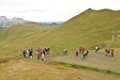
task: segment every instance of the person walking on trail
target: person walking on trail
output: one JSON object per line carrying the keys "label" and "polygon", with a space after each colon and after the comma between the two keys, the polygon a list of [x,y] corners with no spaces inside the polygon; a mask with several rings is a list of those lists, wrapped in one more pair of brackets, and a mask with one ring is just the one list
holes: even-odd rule
{"label": "person walking on trail", "polygon": [[107,56],[108,51],[109,50],[105,49],[105,55]]}
{"label": "person walking on trail", "polygon": [[26,50],[24,48],[22,52],[23,53],[23,57],[26,58]]}
{"label": "person walking on trail", "polygon": [[48,53],[48,49],[46,48],[44,48],[44,54],[46,57]]}
{"label": "person walking on trail", "polygon": [[78,50],[79,49],[75,49],[75,53],[77,57],[79,52]]}
{"label": "person walking on trail", "polygon": [[87,56],[89,52],[86,48],[83,53],[83,59],[86,59],[86,55]]}
{"label": "person walking on trail", "polygon": [[98,53],[98,47],[96,45],[95,50],[95,52]]}
{"label": "person walking on trail", "polygon": [[97,54],[100,49],[100,47],[95,47],[95,51]]}
{"label": "person walking on trail", "polygon": [[68,52],[66,48],[64,50],[64,54],[67,55],[67,51]]}
{"label": "person walking on trail", "polygon": [[42,49],[38,48],[36,50],[36,54],[38,61],[40,58],[41,54],[41,50]]}
{"label": "person walking on trail", "polygon": [[42,48],[41,59],[43,62],[45,59],[45,54],[43,49]]}
{"label": "person walking on trail", "polygon": [[115,49],[111,48],[111,56],[114,57],[114,50]]}
{"label": "person walking on trail", "polygon": [[85,49],[82,47],[81,48],[81,53],[83,54]]}
{"label": "person walking on trail", "polygon": [[43,51],[44,56],[46,56],[45,48],[42,48],[42,53]]}
{"label": "person walking on trail", "polygon": [[29,56],[29,50],[30,49],[26,50],[26,55],[25,55],[27,59]]}
{"label": "person walking on trail", "polygon": [[82,51],[82,47],[79,48],[79,53],[83,52]]}
{"label": "person walking on trail", "polygon": [[29,49],[29,56],[31,60],[33,57],[33,49],[31,49],[33,48]]}
{"label": "person walking on trail", "polygon": [[50,50],[49,46],[48,48],[45,48],[46,55],[47,54],[49,54]]}
{"label": "person walking on trail", "polygon": [[50,48],[49,47],[47,49],[49,55],[50,51]]}
{"label": "person walking on trail", "polygon": [[110,53],[110,49],[105,49],[105,54],[107,57]]}

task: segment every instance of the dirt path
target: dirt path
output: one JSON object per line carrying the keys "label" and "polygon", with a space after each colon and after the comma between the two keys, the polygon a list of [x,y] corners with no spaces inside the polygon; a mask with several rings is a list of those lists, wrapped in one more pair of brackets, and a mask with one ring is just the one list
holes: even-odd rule
{"label": "dirt path", "polygon": [[104,56],[106,55],[102,52],[97,53],[97,54],[93,52],[95,51],[90,51],[90,53],[87,58],[86,60],[81,59],[83,58],[82,54],[79,54],[78,58],[77,56],[76,58],[75,54],[73,54],[65,56],[57,56],[53,58],[53,61],[59,61],[63,62],[76,64],[86,66],[98,68],[103,69],[109,70],[113,71],[118,72],[120,73],[120,53],[116,53],[114,57],[108,56]]}
{"label": "dirt path", "polygon": [[[95,62],[98,61],[96,62],[100,61],[100,60],[103,55],[104,54],[92,54],[86,59],[88,60],[81,60],[82,56],[81,54],[77,57],[74,55],[63,56],[47,55],[47,58],[45,63],[40,60],[20,59],[13,59],[12,61],[10,57],[8,60],[11,60],[11,61],[10,61],[0,64],[0,80],[10,80],[8,79],[17,80],[120,80],[120,77],[108,75],[106,74],[93,71],[85,70],[81,69],[77,69],[63,66],[62,65],[58,65],[48,64],[47,61],[63,61],[65,62],[78,64],[83,65],[94,66],[95,68]],[[115,60],[113,57],[112,59],[117,61],[120,59],[116,59],[119,57],[115,57]],[[98,65],[107,63],[107,61],[105,62],[106,61],[99,63],[100,64]],[[111,60],[111,57],[107,57],[106,60]],[[98,55],[97,59],[96,61],[96,55],[97,57]],[[111,63],[114,64],[116,65],[116,63]],[[94,61],[94,65],[93,63]],[[101,69],[101,66],[100,67]]]}

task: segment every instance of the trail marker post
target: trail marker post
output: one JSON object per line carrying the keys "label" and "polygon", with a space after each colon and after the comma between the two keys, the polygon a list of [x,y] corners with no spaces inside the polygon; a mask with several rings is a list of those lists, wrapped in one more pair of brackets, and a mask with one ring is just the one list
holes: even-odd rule
{"label": "trail marker post", "polygon": [[120,38],[120,31],[115,31],[117,32],[112,32],[112,42],[113,42],[117,39],[115,38]]}

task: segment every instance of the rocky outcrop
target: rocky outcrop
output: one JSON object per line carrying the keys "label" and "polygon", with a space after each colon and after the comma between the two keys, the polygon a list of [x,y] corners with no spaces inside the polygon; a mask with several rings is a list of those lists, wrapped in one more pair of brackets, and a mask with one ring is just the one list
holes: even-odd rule
{"label": "rocky outcrop", "polygon": [[0,16],[0,29],[1,29],[12,26],[18,24],[25,23],[29,21],[24,20],[21,18],[16,18],[8,19],[4,16]]}

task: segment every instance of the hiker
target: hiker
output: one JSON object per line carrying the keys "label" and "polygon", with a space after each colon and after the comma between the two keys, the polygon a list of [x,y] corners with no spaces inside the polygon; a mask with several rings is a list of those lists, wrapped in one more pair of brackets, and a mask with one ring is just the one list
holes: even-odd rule
{"label": "hiker", "polygon": [[29,56],[29,49],[27,50],[26,51],[25,57],[28,58]]}
{"label": "hiker", "polygon": [[45,59],[45,53],[43,49],[42,48],[41,59],[43,62]]}
{"label": "hiker", "polygon": [[105,49],[105,54],[107,57],[107,49]]}
{"label": "hiker", "polygon": [[45,48],[45,53],[48,54],[48,48]]}
{"label": "hiker", "polygon": [[111,56],[114,57],[114,50],[115,49],[111,48]]}
{"label": "hiker", "polygon": [[38,61],[40,58],[41,54],[41,50],[42,49],[38,48],[36,50],[36,54]]}
{"label": "hiker", "polygon": [[75,49],[75,53],[77,57],[79,52],[78,50],[79,49]]}
{"label": "hiker", "polygon": [[64,52],[64,54],[67,55],[67,49],[65,47]]}
{"label": "hiker", "polygon": [[33,57],[33,49],[31,49],[33,48],[29,49],[29,56],[31,60]]}
{"label": "hiker", "polygon": [[42,53],[43,51],[44,56],[46,56],[46,53],[45,48],[42,48]]}
{"label": "hiker", "polygon": [[79,53],[83,52],[82,51],[82,47],[79,48]]}
{"label": "hiker", "polygon": [[89,52],[86,48],[83,53],[83,59],[86,59],[86,55],[87,56]]}
{"label": "hiker", "polygon": [[105,49],[105,53],[107,57],[109,53],[110,55],[110,49]]}
{"label": "hiker", "polygon": [[85,49],[82,47],[81,48],[81,51],[82,55]]}
{"label": "hiker", "polygon": [[22,52],[23,54],[24,59],[26,56],[26,50],[24,48]]}
{"label": "hiker", "polygon": [[95,51],[97,54],[100,49],[100,47],[95,47]]}
{"label": "hiker", "polygon": [[98,50],[98,47],[95,47],[95,52],[99,51]]}
{"label": "hiker", "polygon": [[50,48],[48,46],[47,51],[49,55],[50,52]]}

